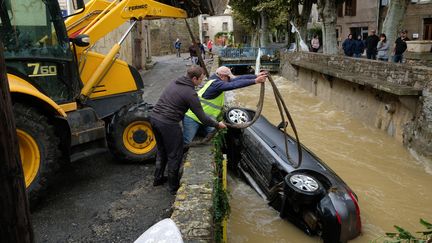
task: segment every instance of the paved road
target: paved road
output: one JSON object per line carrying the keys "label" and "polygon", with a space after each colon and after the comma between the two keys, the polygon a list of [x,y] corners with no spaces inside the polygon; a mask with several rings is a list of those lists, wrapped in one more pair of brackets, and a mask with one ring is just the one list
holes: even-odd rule
{"label": "paved road", "polygon": [[[54,184],[42,202],[36,206],[32,213],[32,221],[37,242],[132,242],[143,232],[153,224],[162,219],[171,216],[171,207],[174,197],[169,194],[166,186],[156,188],[152,187],[152,176],[154,169],[154,161],[144,164],[127,164],[117,163],[111,154],[107,153],[76,162],[63,168]],[[189,61],[173,56],[154,57],[157,63],[151,71],[143,73],[143,77],[145,85],[145,100],[151,103],[155,103],[166,84],[177,77],[184,74]]]}

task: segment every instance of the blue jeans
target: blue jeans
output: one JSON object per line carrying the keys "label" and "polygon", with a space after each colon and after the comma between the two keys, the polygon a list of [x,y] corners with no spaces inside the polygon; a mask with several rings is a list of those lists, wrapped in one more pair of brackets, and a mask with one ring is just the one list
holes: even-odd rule
{"label": "blue jeans", "polygon": [[183,143],[186,145],[190,143],[191,143],[198,131],[203,131],[204,133],[203,135],[205,136],[210,133],[214,131],[215,129],[214,127],[206,126],[199,123],[187,116],[185,116],[183,122]]}
{"label": "blue jeans", "polygon": [[402,63],[403,59],[403,55],[401,54],[395,54],[393,57],[393,62],[398,63]]}
{"label": "blue jeans", "polygon": [[354,53],[354,57],[359,58],[360,58],[362,54],[361,53],[355,54],[357,53]]}

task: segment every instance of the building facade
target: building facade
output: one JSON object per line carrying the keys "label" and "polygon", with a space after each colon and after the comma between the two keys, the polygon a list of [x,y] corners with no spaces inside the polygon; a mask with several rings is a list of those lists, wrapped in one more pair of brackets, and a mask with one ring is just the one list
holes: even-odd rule
{"label": "building facade", "polygon": [[346,0],[344,3],[337,6],[337,37],[338,43],[340,43],[347,38],[348,34],[353,34],[356,38],[356,36],[361,35],[364,40],[367,37],[369,30],[376,30],[379,32],[378,28],[379,24],[379,18],[380,0],[364,0],[360,1],[354,0]]}
{"label": "building facade", "polygon": [[200,34],[200,38],[201,42],[206,41],[210,39],[213,40],[214,44],[223,46],[226,45],[229,37],[234,30],[233,25],[233,19],[230,13],[217,16],[201,15],[198,19]]}
{"label": "building facade", "polygon": [[[347,0],[342,4],[338,5],[337,14],[338,12],[337,23],[337,37],[339,43],[345,39],[351,32],[354,36],[361,35],[364,40],[370,31],[371,30],[377,30],[377,34],[381,32],[383,22],[385,18],[390,0]],[[402,28],[408,30],[408,36],[410,39],[425,40],[432,40],[432,0],[411,0],[406,12]]]}

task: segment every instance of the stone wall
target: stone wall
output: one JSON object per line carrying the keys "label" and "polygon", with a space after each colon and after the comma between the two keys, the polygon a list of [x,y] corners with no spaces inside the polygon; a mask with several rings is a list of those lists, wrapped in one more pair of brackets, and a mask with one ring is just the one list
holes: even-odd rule
{"label": "stone wall", "polygon": [[[151,51],[152,55],[157,56],[163,55],[174,54],[175,52],[174,43],[178,37],[182,43],[181,48],[181,52],[188,52],[188,49],[191,44],[191,38],[185,23],[185,20],[181,19],[162,19],[158,20],[152,20],[150,24]],[[197,40],[199,38],[198,25],[198,21],[196,17],[192,19],[188,19],[188,22],[194,34],[194,36]],[[189,53],[188,55],[183,57],[189,57]]]}
{"label": "stone wall", "polygon": [[181,185],[177,193],[176,199],[173,205],[173,213],[171,217],[181,231],[184,242],[214,242],[213,233],[212,197],[213,185],[213,169],[211,164],[214,160],[214,156],[212,152],[212,146],[192,147],[188,154],[184,167],[183,175],[181,181]]}
{"label": "stone wall", "polygon": [[315,95],[334,104],[338,107],[370,125],[383,130],[405,145],[426,158],[432,159],[432,68],[411,66],[363,59],[347,58],[346,57],[303,52],[281,54],[281,72],[283,76],[295,82]]}

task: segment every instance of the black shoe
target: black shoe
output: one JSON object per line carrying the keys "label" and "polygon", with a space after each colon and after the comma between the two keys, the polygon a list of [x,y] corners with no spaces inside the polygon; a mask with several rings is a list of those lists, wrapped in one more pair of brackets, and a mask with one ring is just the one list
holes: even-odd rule
{"label": "black shoe", "polygon": [[165,175],[164,177],[157,179],[154,180],[153,185],[154,186],[156,187],[157,186],[163,185],[166,181],[167,183],[167,178]]}
{"label": "black shoe", "polygon": [[169,193],[174,196],[175,196],[177,192],[177,190],[171,190],[170,188]]}

